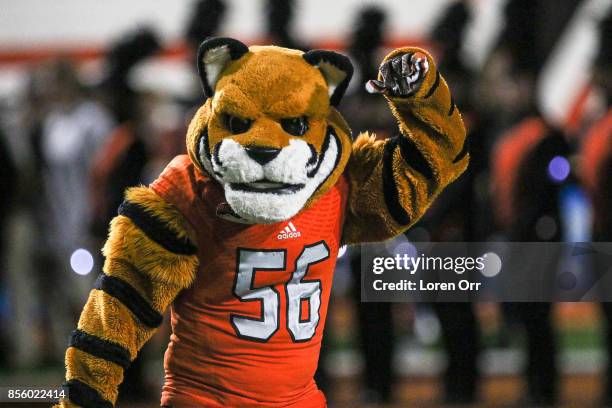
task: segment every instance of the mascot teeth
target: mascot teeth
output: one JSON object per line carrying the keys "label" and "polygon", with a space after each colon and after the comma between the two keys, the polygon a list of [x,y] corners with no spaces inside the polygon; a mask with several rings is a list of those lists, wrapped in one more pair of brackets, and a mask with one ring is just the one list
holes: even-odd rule
{"label": "mascot teeth", "polygon": [[265,189],[282,187],[287,185],[280,183],[276,183],[264,181],[260,181],[262,182],[256,182],[250,183],[250,186],[255,187],[253,188]]}
{"label": "mascot teeth", "polygon": [[336,168],[341,152],[341,144],[332,127],[328,127],[318,153],[313,145],[302,140],[291,139],[272,160],[262,163],[255,160],[250,156],[247,148],[237,141],[230,139],[221,140],[212,150],[212,156],[208,145],[208,132],[201,136],[198,147],[198,156],[204,168],[218,180],[225,188],[228,205],[243,219],[266,223],[281,221],[298,213],[311,196]]}
{"label": "mascot teeth", "polygon": [[[246,220],[255,220],[259,223],[272,223],[285,220],[295,215],[304,207],[306,203],[334,171],[341,156],[340,142],[333,131],[329,131],[325,148],[321,153],[317,164],[307,176],[306,182],[297,184],[281,183],[274,188],[261,188],[257,186],[258,182],[244,183],[224,183],[227,201],[237,215]],[[307,167],[305,163],[301,168],[302,171],[307,172]],[[279,171],[286,168],[278,166]],[[281,179],[282,175],[275,175]],[[291,168],[288,164],[287,168]]]}
{"label": "mascot teeth", "polygon": [[284,183],[262,182],[256,182],[252,183],[235,183],[231,184],[232,190],[237,190],[254,192],[265,193],[286,194],[290,194],[304,188],[305,184],[288,184]]}

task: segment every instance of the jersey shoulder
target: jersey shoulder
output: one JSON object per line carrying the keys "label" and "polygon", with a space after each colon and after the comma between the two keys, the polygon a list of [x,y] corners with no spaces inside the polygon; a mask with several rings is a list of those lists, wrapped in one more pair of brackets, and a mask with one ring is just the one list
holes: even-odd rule
{"label": "jersey shoulder", "polygon": [[165,168],[156,180],[150,186],[153,190],[164,198],[173,197],[181,199],[190,199],[197,195],[197,184],[205,182],[208,177],[201,173],[193,164],[187,155],[179,155],[174,158]]}
{"label": "jersey shoulder", "polygon": [[206,174],[196,167],[187,155],[179,155],[170,162],[155,181],[150,184],[150,188],[165,200],[179,209],[179,210],[196,229],[203,222],[202,218],[210,214],[210,207],[222,199],[222,193],[219,186]]}

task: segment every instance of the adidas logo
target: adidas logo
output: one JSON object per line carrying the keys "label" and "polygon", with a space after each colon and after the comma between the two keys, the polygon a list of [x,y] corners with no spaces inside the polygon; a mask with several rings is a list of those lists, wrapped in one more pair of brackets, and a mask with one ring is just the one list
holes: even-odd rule
{"label": "adidas logo", "polygon": [[299,237],[301,236],[301,234],[296,228],[293,224],[292,222],[289,222],[287,226],[277,235],[277,239],[281,240],[283,239],[287,239]]}

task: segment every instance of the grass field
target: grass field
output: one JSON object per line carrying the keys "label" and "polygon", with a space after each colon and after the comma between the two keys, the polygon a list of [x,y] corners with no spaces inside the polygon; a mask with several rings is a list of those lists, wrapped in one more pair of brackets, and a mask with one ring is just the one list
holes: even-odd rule
{"label": "grass field", "polygon": [[[349,301],[336,300],[333,311],[334,330],[328,332],[332,348],[327,365],[332,367],[331,391],[328,396],[330,407],[347,408],[445,407],[440,403],[442,392],[438,379],[444,364],[444,354],[437,340],[427,344],[420,344],[409,331],[412,317],[409,305],[399,305],[397,361],[396,368],[399,378],[394,388],[395,404],[388,406],[363,406],[358,399],[363,387],[358,378],[362,365],[360,356],[354,345],[355,322],[353,309]],[[558,304],[555,311],[560,347],[559,365],[562,373],[559,407],[578,408],[601,407],[600,398],[602,391],[602,373],[606,363],[606,357],[603,351],[602,328],[597,304]],[[504,347],[500,347],[498,338],[499,317],[496,305],[479,305],[478,310],[485,349],[481,359],[482,379],[480,390],[481,403],[469,407],[527,407],[522,401],[524,393],[524,380],[520,374],[524,363],[524,353],[520,336],[510,339]],[[14,370],[0,370],[0,386],[28,386],[58,384],[63,376],[60,362],[50,368],[24,367]],[[119,407],[132,408],[157,407],[162,369],[161,364],[161,350],[155,350],[156,359],[147,364],[151,384],[150,401],[137,404],[118,404]],[[23,408],[47,407],[51,404],[0,404],[0,408],[11,407]]]}
{"label": "grass field", "polygon": [[[400,380],[396,388],[397,401],[394,405],[380,406],[362,406],[354,397],[359,394],[359,384],[355,379],[348,378],[337,381],[333,394],[329,396],[330,402],[330,407],[345,408],[404,408],[408,407],[423,408],[442,408],[446,406],[439,403],[440,394],[438,382],[431,378],[405,378]],[[482,402],[476,405],[466,405],[465,407],[483,408],[488,407],[506,407],[527,408],[521,401],[522,391],[522,381],[515,376],[496,376],[484,379],[481,390]],[[593,375],[565,376],[561,384],[563,390],[559,408],[582,408],[599,407],[600,381],[598,377]],[[52,404],[0,404],[1,408],[21,408],[50,407]],[[157,407],[156,401],[148,403],[118,405],[119,408],[144,408]]]}

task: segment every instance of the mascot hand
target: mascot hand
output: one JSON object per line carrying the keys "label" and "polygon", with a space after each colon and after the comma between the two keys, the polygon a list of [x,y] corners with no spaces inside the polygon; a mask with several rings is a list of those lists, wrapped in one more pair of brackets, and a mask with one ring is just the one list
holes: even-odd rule
{"label": "mascot hand", "polygon": [[371,93],[381,93],[391,97],[407,97],[413,95],[420,87],[425,77],[429,67],[428,61],[426,55],[420,52],[414,52],[397,56],[383,63],[380,68],[379,80],[371,80],[366,83],[366,90]]}

